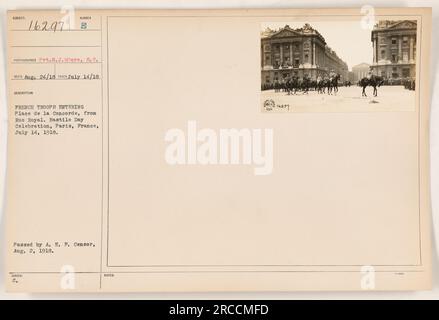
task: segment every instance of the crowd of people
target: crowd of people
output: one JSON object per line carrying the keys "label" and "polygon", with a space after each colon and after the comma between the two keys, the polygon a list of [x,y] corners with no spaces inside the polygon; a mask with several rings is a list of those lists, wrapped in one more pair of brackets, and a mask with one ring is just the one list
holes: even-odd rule
{"label": "crowd of people", "polygon": [[407,78],[403,80],[403,84],[405,89],[411,90],[415,90],[415,87],[416,83],[415,79],[411,78]]}

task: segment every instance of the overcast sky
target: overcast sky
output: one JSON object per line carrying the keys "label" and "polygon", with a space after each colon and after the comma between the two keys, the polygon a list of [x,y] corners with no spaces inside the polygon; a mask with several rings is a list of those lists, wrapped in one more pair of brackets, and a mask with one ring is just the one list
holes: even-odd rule
{"label": "overcast sky", "polygon": [[[371,31],[367,29],[363,29],[359,21],[325,21],[323,22],[309,22],[310,25],[319,32],[325,38],[327,45],[333,49],[341,59],[343,59],[348,65],[350,71],[353,65],[354,66],[363,62],[371,64],[373,59],[373,54],[371,38]],[[266,23],[262,24],[262,28],[270,27],[272,29],[277,29],[280,27],[284,27],[287,23],[292,29],[301,28],[307,22],[280,22],[278,23]]]}

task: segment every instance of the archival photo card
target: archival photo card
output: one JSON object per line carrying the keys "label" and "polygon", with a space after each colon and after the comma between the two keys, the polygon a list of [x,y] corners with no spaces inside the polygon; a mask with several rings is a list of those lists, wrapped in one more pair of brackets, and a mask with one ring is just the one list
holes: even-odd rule
{"label": "archival photo card", "polygon": [[5,283],[10,292],[110,292],[304,291],[423,290],[431,288],[430,198],[428,145],[431,8],[368,8],[337,9],[167,10],[78,10],[68,13],[55,10],[12,10],[8,12],[8,144]]}

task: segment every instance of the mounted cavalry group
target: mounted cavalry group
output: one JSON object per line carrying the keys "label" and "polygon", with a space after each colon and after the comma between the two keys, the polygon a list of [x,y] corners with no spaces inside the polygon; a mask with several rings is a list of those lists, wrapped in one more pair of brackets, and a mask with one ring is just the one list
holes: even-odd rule
{"label": "mounted cavalry group", "polygon": [[[336,95],[339,90],[339,86],[349,86],[352,84],[348,81],[342,82],[340,81],[341,77],[339,73],[332,73],[328,76],[323,77],[319,76],[316,80],[313,80],[308,77],[300,78],[296,76],[291,76],[281,80],[282,81],[275,80],[273,88],[275,92],[285,92],[289,95],[294,95],[299,93],[308,94],[311,89],[320,94]],[[357,82],[358,86],[362,87],[362,96],[367,98],[366,89],[367,85],[373,87],[373,96],[377,98],[378,92],[377,88],[384,84],[385,79],[383,77],[370,74]]]}
{"label": "mounted cavalry group", "polygon": [[338,88],[340,84],[340,74],[330,74],[332,75],[323,78],[319,77],[315,80],[305,77],[301,79],[296,76],[288,77],[280,81],[280,83],[277,79],[274,83],[274,88],[275,92],[287,92],[288,95],[292,94],[296,94],[300,92],[307,95],[310,90],[314,90],[320,94],[324,94],[326,93],[330,95],[338,93]]}

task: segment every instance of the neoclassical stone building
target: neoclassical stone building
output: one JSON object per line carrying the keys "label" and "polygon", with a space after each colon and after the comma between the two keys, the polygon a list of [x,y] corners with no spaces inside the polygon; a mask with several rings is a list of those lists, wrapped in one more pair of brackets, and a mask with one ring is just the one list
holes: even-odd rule
{"label": "neoclassical stone building", "polygon": [[378,23],[372,31],[371,38],[373,49],[373,63],[371,67],[373,74],[383,76],[388,79],[415,78],[416,74],[416,43],[417,25],[416,21],[405,20],[401,21],[391,21],[385,20]]}
{"label": "neoclassical stone building", "polygon": [[352,67],[353,77],[353,82],[356,83],[363,78],[367,77],[369,73],[371,64],[366,63],[362,63]]}
{"label": "neoclassical stone building", "polygon": [[312,28],[309,24],[305,24],[302,28],[294,29],[286,25],[278,30],[272,30],[268,28],[261,33],[261,86],[273,84],[275,80],[280,81],[290,76],[296,76],[300,78],[307,77],[314,80],[319,76],[323,76],[328,75],[331,71],[341,74],[341,81],[348,80],[348,66],[327,44],[323,36],[316,30]]}

